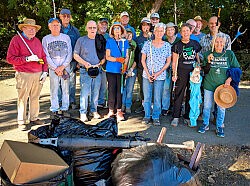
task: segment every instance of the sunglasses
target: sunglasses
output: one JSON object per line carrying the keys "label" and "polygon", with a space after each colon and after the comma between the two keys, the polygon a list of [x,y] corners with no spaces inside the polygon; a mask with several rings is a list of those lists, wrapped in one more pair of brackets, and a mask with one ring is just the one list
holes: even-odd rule
{"label": "sunglasses", "polygon": [[70,18],[70,15],[66,14],[65,14],[61,17],[66,18]]}
{"label": "sunglasses", "polygon": [[114,27],[113,30],[121,30],[121,27]]}

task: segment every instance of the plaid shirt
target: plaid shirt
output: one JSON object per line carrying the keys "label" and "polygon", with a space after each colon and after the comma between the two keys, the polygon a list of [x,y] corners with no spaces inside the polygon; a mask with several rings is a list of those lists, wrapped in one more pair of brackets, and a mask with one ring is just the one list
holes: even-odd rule
{"label": "plaid shirt", "polygon": [[[199,55],[201,59],[202,61],[203,59],[203,54],[209,50],[213,49],[212,48],[212,41],[213,37],[210,34],[210,33],[206,35],[201,38],[200,43],[200,44],[202,48],[199,54]],[[224,48],[226,50],[231,50],[231,41],[230,36],[226,34],[219,31],[219,33],[224,35],[224,37],[226,40],[226,42]]]}

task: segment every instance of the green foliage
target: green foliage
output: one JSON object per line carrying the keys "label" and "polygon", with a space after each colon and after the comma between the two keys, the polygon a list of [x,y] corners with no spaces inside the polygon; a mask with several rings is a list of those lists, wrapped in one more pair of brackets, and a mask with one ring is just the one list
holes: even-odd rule
{"label": "green foliage", "polygon": [[[130,15],[130,24],[134,27],[138,29],[141,19],[146,16],[148,12],[152,9],[152,5],[156,1],[152,0],[94,0],[90,1],[84,0],[54,0],[55,2],[57,16],[61,8],[69,8],[72,13],[72,22],[80,31],[82,35],[85,34],[85,25],[88,20],[93,20],[97,21],[100,17],[108,17],[110,26],[115,21],[119,21],[119,16],[122,11],[127,11]],[[207,20],[212,16],[218,14],[218,7],[224,6],[221,11],[221,21],[222,23],[221,30],[229,34],[233,40],[238,27],[242,23],[242,29],[247,28],[250,23],[250,0],[180,0],[176,0],[177,4],[177,17],[178,25],[185,21],[198,15]],[[0,58],[4,58],[6,54],[7,48],[11,39],[15,33],[13,26],[13,21],[21,23],[25,17],[35,19],[42,28],[37,35],[41,40],[43,36],[49,33],[47,25],[47,20],[51,17],[53,17],[53,0],[1,0],[0,5],[0,39],[1,45]],[[170,1],[164,0],[158,12],[160,14],[162,22],[167,23],[171,21],[174,22],[174,1]],[[249,31],[247,33],[239,37],[232,47],[234,49],[244,49],[250,46],[249,35]],[[204,32],[208,32],[207,28]]]}

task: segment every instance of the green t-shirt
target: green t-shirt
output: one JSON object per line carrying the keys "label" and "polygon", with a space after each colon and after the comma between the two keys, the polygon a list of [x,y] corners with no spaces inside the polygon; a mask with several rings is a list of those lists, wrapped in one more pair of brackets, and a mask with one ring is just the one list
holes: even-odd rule
{"label": "green t-shirt", "polygon": [[[211,67],[209,73],[205,75],[204,82],[204,89],[214,92],[217,87],[222,84],[224,84],[227,78],[226,73],[227,69],[234,68],[239,68],[240,66],[236,57],[232,50],[226,50],[225,52],[219,53],[213,52],[214,60],[211,61]],[[212,53],[211,50],[210,50],[205,53],[204,54],[204,67],[208,62],[208,58],[207,60],[208,55]]]}

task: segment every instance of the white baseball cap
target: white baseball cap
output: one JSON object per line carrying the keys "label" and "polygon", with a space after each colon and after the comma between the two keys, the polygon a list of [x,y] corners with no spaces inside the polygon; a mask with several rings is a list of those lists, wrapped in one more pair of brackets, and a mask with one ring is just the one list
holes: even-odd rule
{"label": "white baseball cap", "polygon": [[120,18],[124,16],[128,16],[129,18],[129,16],[128,12],[125,11],[120,14]]}

